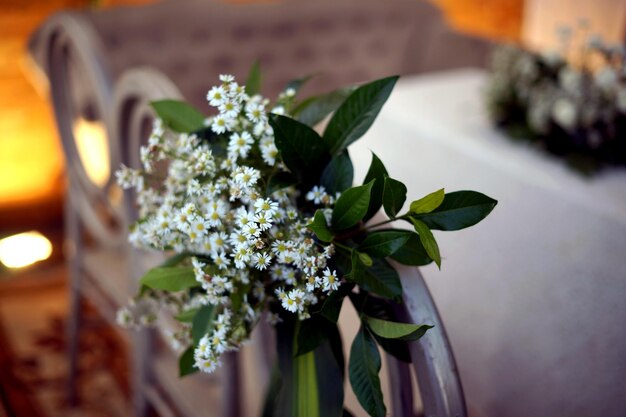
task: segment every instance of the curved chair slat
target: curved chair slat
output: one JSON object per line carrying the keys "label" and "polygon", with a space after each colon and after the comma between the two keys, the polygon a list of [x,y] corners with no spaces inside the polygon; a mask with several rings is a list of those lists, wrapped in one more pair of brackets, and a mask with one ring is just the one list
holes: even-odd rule
{"label": "curved chair slat", "polygon": [[[95,184],[89,178],[79,154],[73,129],[73,121],[87,111],[103,125],[106,132],[110,132],[109,109],[112,103],[112,81],[103,56],[97,34],[80,13],[60,13],[47,20],[30,42],[31,54],[48,75],[50,83],[50,93],[54,106],[55,116],[66,158],[66,165],[70,183],[70,191],[77,195],[72,200],[75,204],[85,226],[97,240],[107,245],[121,242],[125,231],[118,227],[121,213],[119,208],[111,198],[112,175],[103,188]],[[116,142],[109,140],[109,172],[113,172],[113,167],[119,165],[119,150]]]}
{"label": "curved chair slat", "polygon": [[404,291],[404,305],[398,311],[401,321],[423,324],[435,325],[422,338],[415,342],[411,342],[409,346],[424,408],[424,416],[429,417],[465,417],[467,414],[464,396],[460,378],[451,346],[433,299],[419,270],[414,267],[409,267],[395,263],[394,264],[400,275]]}

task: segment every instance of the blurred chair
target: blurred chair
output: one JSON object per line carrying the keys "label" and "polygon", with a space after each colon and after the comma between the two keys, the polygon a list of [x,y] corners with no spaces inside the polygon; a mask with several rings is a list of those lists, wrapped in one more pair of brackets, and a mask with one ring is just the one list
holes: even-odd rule
{"label": "blurred chair", "polygon": [[[49,80],[54,110],[66,158],[69,186],[66,212],[71,284],[71,307],[68,334],[70,345],[70,389],[75,385],[80,296],[86,296],[109,320],[134,292],[139,275],[158,260],[130,250],[125,240],[127,226],[134,218],[134,208],[128,197],[125,204],[112,174],[122,162],[136,167],[140,144],[146,139],[153,116],[148,103],[159,98],[184,98],[204,111],[206,91],[220,73],[231,73],[243,81],[253,61],[259,60],[263,73],[263,93],[270,98],[282,90],[288,81],[297,76],[319,74],[305,87],[303,94],[319,93],[342,86],[394,74],[411,74],[463,66],[484,66],[490,46],[487,42],[459,35],[448,29],[436,7],[420,0],[355,0],[306,2],[302,0],[268,4],[227,4],[212,0],[168,1],[146,6],[113,8],[107,10],[63,12],[48,18],[31,38],[30,53]],[[176,364],[174,355],[166,349],[157,349],[158,341],[144,333],[132,339],[135,406],[138,416],[145,412],[146,400],[163,415],[190,415],[208,410],[199,403],[218,400],[204,388],[207,378],[194,378],[175,384]],[[431,369],[417,369],[428,378],[420,382],[426,409],[434,415],[465,415],[461,387],[442,325],[431,338],[413,347],[416,362]],[[96,127],[105,140],[107,155],[105,175],[97,178],[91,175],[78,127],[86,123]],[[243,413],[236,394],[238,383],[238,359],[232,356],[222,378],[226,401],[220,415],[234,416]],[[439,323],[438,316],[425,288],[419,290],[427,297],[402,314]],[[406,389],[397,389],[394,401],[395,416],[409,406]],[[407,367],[391,365],[392,379],[411,383]],[[423,358],[436,352],[443,359],[437,364]]]}

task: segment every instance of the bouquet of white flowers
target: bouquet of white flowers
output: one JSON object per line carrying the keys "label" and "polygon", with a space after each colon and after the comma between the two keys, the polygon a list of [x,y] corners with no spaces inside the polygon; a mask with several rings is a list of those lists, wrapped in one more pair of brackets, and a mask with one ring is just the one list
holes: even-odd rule
{"label": "bouquet of white flowers", "polygon": [[517,46],[505,45],[496,49],[493,56],[491,75],[487,91],[487,103],[490,116],[496,124],[505,128],[514,137],[534,141],[554,154],[566,157],[569,162],[585,172],[590,172],[605,164],[626,164],[626,52],[622,45],[607,45],[597,37],[591,37],[576,53],[572,53],[570,45],[571,32],[565,28],[561,31],[562,48],[558,51],[542,54],[533,52]]}
{"label": "bouquet of white flowers", "polygon": [[[152,103],[158,117],[147,145],[141,149],[142,171],[123,167],[117,174],[121,186],[136,189],[139,218],[129,236],[134,246],[167,252],[173,255],[164,265],[151,270],[142,278],[140,294],[119,313],[119,322],[128,327],[157,324],[158,313],[165,308],[180,324],[172,339],[181,350],[180,375],[196,371],[211,372],[220,366],[222,353],[239,349],[260,319],[276,325],[280,375],[295,383],[278,385],[278,397],[267,401],[279,408],[291,403],[288,414],[320,416],[319,404],[324,404],[324,413],[340,415],[343,408],[343,383],[344,363],[337,323],[340,307],[347,297],[358,311],[363,324],[354,342],[348,371],[354,391],[366,410],[373,416],[386,415],[378,374],[380,367],[377,344],[407,362],[406,342],[420,338],[430,325],[395,322],[391,306],[402,301],[402,287],[396,272],[385,257],[410,265],[441,264],[439,250],[431,229],[456,230],[473,225],[489,214],[497,201],[477,192],[463,191],[446,194],[442,189],[411,203],[408,211],[400,213],[406,199],[406,186],[391,177],[375,154],[363,185],[353,187],[353,167],[346,148],[368,130],[392,90],[398,77],[386,78],[355,88],[341,90],[299,101],[295,95],[306,79],[293,81],[273,104],[258,94],[260,74],[255,65],[245,87],[237,83],[232,76],[220,76],[220,84],[209,90],[206,100],[218,113],[210,117],[182,102],[167,100]],[[334,112],[322,136],[311,127]],[[376,224],[366,224],[382,207],[389,218]],[[387,227],[397,219],[409,222],[415,231]],[[326,367],[304,366],[322,360],[327,362]],[[323,367],[340,371],[320,376]],[[324,390],[334,391],[330,398]]]}

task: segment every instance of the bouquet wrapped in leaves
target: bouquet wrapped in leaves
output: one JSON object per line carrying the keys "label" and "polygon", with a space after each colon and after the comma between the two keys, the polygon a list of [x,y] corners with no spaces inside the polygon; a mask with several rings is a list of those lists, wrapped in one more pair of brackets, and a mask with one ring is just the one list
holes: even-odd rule
{"label": "bouquet wrapped in leaves", "polygon": [[[408,265],[442,264],[439,249],[431,230],[457,230],[476,224],[491,212],[497,201],[475,191],[444,193],[443,189],[411,202],[404,212],[407,188],[402,182],[391,177],[382,162],[374,155],[363,185],[353,186],[353,168],[347,148],[368,130],[394,87],[398,77],[387,78],[303,100],[295,98],[306,78],[292,82],[273,104],[259,95],[259,69],[255,65],[245,86],[238,84],[232,76],[220,76],[220,84],[208,91],[207,102],[218,111],[210,117],[182,102],[167,100],[152,103],[158,117],[147,145],[141,149],[142,170],[123,167],[117,174],[121,186],[136,189],[139,219],[131,229],[130,240],[135,247],[155,249],[173,255],[166,263],[143,276],[139,295],[118,313],[118,320],[127,327],[156,325],[159,314],[168,313],[180,323],[170,337],[181,353],[180,374],[185,375],[198,370],[211,373],[220,366],[223,353],[238,350],[261,319],[276,325],[278,366],[266,408],[277,410],[277,415],[318,416],[342,415],[343,406],[344,357],[337,322],[342,303],[348,298],[360,317],[361,327],[352,345],[348,368],[349,380],[359,401],[371,416],[386,415],[378,374],[381,363],[378,346],[409,362],[403,344],[422,337],[430,325],[393,322],[392,306],[403,301],[400,278],[386,258]],[[312,128],[332,113],[322,135]],[[369,221],[383,208],[387,218],[373,224]],[[394,221],[410,223],[412,230],[393,228]],[[316,374],[316,367],[325,369],[323,378]]]}
{"label": "bouquet wrapped in leaves", "polygon": [[591,37],[583,46],[572,51],[570,29],[561,28],[561,50],[544,53],[538,53],[513,45],[503,45],[496,49],[493,56],[491,74],[487,90],[487,104],[490,115],[494,122],[508,131],[512,137],[533,141],[555,155],[563,156],[571,164],[584,172],[591,172],[607,164],[626,164],[626,53],[623,46],[606,44],[596,37]]}

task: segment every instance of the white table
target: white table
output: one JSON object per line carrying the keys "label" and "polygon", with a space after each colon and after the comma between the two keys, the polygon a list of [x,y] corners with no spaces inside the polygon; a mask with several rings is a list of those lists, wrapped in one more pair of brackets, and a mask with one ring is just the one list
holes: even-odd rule
{"label": "white table", "polygon": [[409,200],[444,187],[449,191],[468,189],[480,191],[500,201],[497,207],[483,223],[459,232],[435,232],[444,258],[441,272],[433,265],[422,269],[444,320],[459,364],[471,416],[543,417],[566,416],[623,416],[626,409],[626,186],[626,169],[609,170],[589,179],[584,178],[553,157],[506,138],[492,128],[486,116],[482,91],[487,75],[479,70],[459,70],[400,80],[379,117],[365,137],[349,149],[355,163],[355,182],[363,180],[373,150],[385,163],[391,176],[407,183]]}

